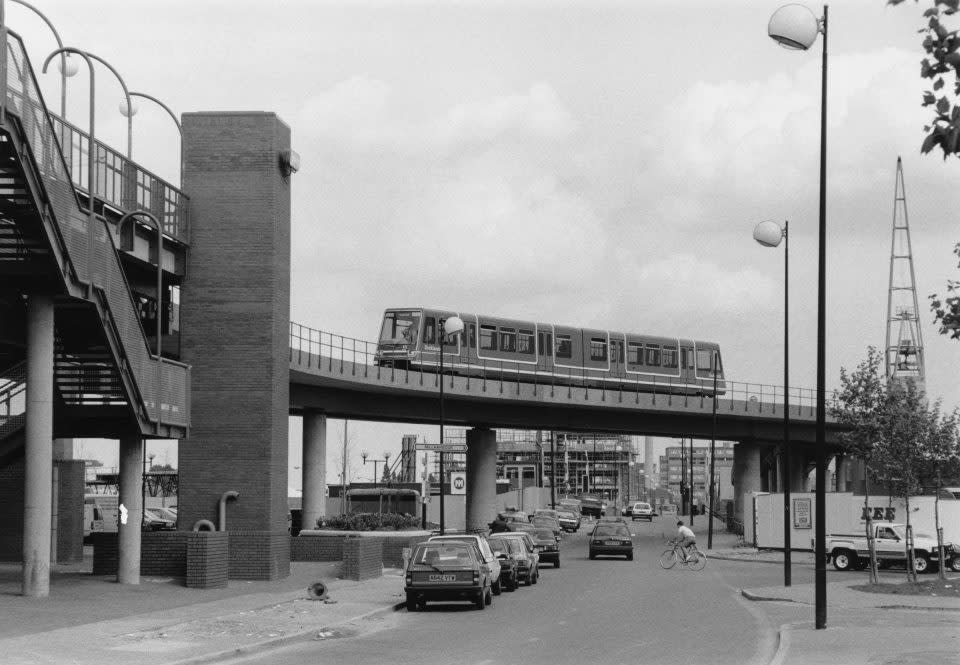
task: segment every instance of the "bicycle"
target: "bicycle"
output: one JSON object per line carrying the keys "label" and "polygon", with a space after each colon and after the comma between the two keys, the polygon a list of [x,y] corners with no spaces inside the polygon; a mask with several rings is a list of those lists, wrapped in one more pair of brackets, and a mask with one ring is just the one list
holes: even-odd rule
{"label": "bicycle", "polygon": [[699,571],[705,568],[707,561],[706,555],[697,548],[696,543],[691,547],[689,551],[684,551],[680,546],[680,541],[669,541],[672,546],[663,552],[659,559],[659,565],[664,569],[671,569],[678,561],[683,565],[692,570]]}

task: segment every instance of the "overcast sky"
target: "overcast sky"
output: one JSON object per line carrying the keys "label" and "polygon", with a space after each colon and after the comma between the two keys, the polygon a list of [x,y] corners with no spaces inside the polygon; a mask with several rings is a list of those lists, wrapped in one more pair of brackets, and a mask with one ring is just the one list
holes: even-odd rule
{"label": "overcast sky", "polygon": [[[158,97],[176,111],[274,110],[290,125],[303,168],[293,178],[292,321],[363,340],[375,340],[384,308],[422,305],[597,328],[692,337],[720,342],[728,379],[783,384],[783,252],[757,246],[751,231],[761,219],[790,220],[791,384],[811,388],[815,385],[817,224],[821,45],[803,53],[782,49],[767,37],[767,19],[782,1],[728,0],[341,2],[168,0],[161,5],[143,0],[36,1],[70,45],[89,50],[111,62],[132,88]],[[960,345],[935,334],[926,298],[958,274],[951,248],[960,239],[958,161],[918,154],[929,113],[920,106],[921,12],[929,2],[888,7],[884,0],[844,0],[829,8],[827,388],[836,385],[840,367],[855,368],[869,345],[884,346],[896,158],[903,157],[930,396],[960,406]],[[134,123],[134,158],[163,177],[177,181],[177,133],[166,114],[144,101]],[[117,110],[121,89],[105,71],[97,76],[97,134],[121,149],[126,125]],[[21,6],[7,2],[8,24],[24,36],[36,68],[56,44],[41,21]],[[398,450],[401,432],[418,432],[435,441],[437,428],[359,424],[350,426],[356,449]],[[86,128],[87,77],[83,71],[69,83],[69,119]],[[58,76],[42,76],[47,99],[59,99]],[[330,421],[331,462],[343,423]],[[291,439],[299,438],[299,421],[291,421]],[[291,447],[291,465],[299,464],[298,446]]]}

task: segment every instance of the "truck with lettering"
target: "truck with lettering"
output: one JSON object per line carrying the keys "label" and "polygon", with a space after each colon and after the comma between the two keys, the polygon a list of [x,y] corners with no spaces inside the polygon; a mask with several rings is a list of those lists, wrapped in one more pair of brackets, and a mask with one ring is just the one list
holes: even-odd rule
{"label": "truck with lettering", "polygon": [[[837,570],[858,570],[869,566],[869,551],[865,530],[858,533],[841,533],[827,535],[825,548],[828,556]],[[906,525],[889,522],[871,522],[873,530],[874,544],[878,565],[882,567],[895,563],[905,564],[907,556],[906,551]],[[925,534],[915,533],[913,538],[914,569],[920,574],[934,569],[939,564],[939,552],[936,538]],[[944,560],[948,568],[960,572],[960,546],[954,543],[944,542]]]}

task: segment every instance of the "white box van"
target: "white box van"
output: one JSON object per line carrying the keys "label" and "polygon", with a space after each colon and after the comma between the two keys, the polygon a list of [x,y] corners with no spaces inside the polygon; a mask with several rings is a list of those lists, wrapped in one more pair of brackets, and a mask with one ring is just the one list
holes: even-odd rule
{"label": "white box van", "polygon": [[118,529],[118,495],[102,494],[86,494],[84,501],[84,539],[92,533],[116,533]]}

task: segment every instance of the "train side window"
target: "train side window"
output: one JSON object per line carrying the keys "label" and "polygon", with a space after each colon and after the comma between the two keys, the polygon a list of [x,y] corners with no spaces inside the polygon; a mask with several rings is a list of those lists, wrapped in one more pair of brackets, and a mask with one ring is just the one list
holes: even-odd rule
{"label": "train side window", "polygon": [[484,350],[493,351],[497,351],[496,326],[482,325],[480,327],[480,349]]}
{"label": "train side window", "polygon": [[611,362],[618,364],[622,364],[623,360],[623,341],[611,341],[610,346]]}
{"label": "train side window", "polygon": [[562,335],[558,334],[556,337],[555,356],[557,358],[571,359],[572,355],[572,341],[570,335]]}
{"label": "train side window", "polygon": [[677,347],[664,347],[662,355],[662,366],[668,368],[678,368]]}
{"label": "train side window", "polygon": [[543,332],[537,332],[538,355],[545,356],[544,334]]}
{"label": "train side window", "polygon": [[659,345],[647,345],[645,350],[646,352],[645,365],[653,367],[659,367],[661,364],[661,350]]}
{"label": "train side window", "polygon": [[590,343],[590,357],[591,361],[606,361],[608,357],[607,348],[607,341],[603,338],[591,338]]}
{"label": "train side window", "polygon": [[534,339],[533,332],[528,330],[520,330],[518,336],[518,345],[517,349],[519,353],[530,355],[534,354]]}
{"label": "train side window", "polygon": [[423,343],[432,344],[437,342],[436,337],[436,321],[434,317],[426,317],[425,322],[423,336]]}
{"label": "train side window", "polygon": [[517,348],[517,334],[514,328],[501,328],[499,332],[499,349],[504,352],[516,352]]}
{"label": "train side window", "polygon": [[628,342],[627,351],[627,361],[629,365],[642,365],[642,344],[635,342]]}
{"label": "train side window", "polygon": [[708,350],[697,350],[697,370],[706,371],[710,371],[711,367],[712,351]]}
{"label": "train side window", "polygon": [[543,347],[545,355],[550,356],[550,351],[553,347],[553,338],[551,333],[546,333]]}
{"label": "train side window", "polygon": [[693,350],[687,347],[683,347],[681,350],[681,367],[684,369],[693,369],[694,367]]}
{"label": "train side window", "polygon": [[476,326],[473,322],[467,325],[467,341],[469,348],[476,348]]}

